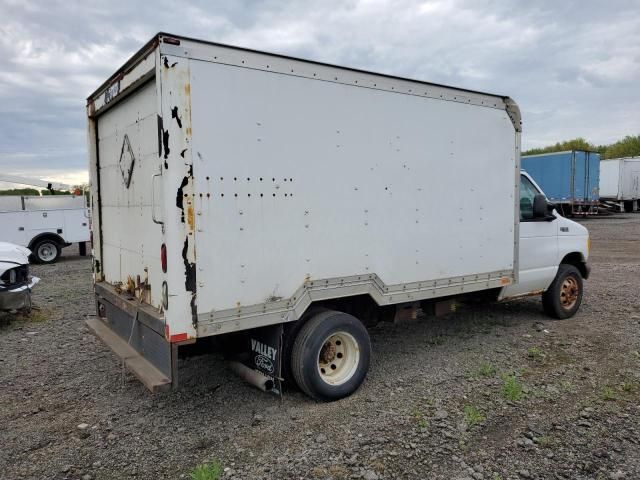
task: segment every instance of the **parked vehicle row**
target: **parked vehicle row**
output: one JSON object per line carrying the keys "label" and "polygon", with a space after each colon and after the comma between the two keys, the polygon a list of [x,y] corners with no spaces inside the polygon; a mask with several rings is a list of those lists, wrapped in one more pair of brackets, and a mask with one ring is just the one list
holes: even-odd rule
{"label": "parked vehicle row", "polygon": [[635,157],[601,160],[600,153],[574,150],[563,152],[556,152],[522,157],[522,166],[542,187],[550,199],[564,215],[584,215],[597,214],[602,205],[613,206],[622,211],[630,212],[640,209],[640,157]]}

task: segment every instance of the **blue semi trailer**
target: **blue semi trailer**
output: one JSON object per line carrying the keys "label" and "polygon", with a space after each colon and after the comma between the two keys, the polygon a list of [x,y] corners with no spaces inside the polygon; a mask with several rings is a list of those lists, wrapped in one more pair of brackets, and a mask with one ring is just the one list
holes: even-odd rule
{"label": "blue semi trailer", "polygon": [[555,203],[563,215],[579,215],[594,214],[598,212],[599,196],[600,154],[596,152],[574,150],[572,151],[556,152],[545,154],[522,156],[521,161],[521,168],[531,175],[545,193],[551,202]]}

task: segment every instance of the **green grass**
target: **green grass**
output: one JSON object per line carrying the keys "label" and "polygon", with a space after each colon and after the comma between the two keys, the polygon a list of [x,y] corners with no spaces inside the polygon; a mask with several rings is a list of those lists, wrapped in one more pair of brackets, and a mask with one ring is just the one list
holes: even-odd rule
{"label": "green grass", "polygon": [[549,448],[553,446],[554,442],[552,438],[548,435],[540,436],[537,440],[538,445],[543,448]]}
{"label": "green grass", "polygon": [[603,387],[600,393],[602,400],[607,401],[615,401],[617,397],[615,391],[612,387],[606,386],[604,387]]}
{"label": "green grass", "polygon": [[219,480],[222,472],[222,467],[219,461],[215,460],[210,463],[206,464],[198,465],[190,474],[191,480]]}
{"label": "green grass", "polygon": [[465,421],[469,427],[482,423],[485,419],[485,417],[475,406],[471,405],[466,405],[464,408],[464,415]]}
{"label": "green grass", "polygon": [[429,426],[429,422],[424,418],[424,414],[418,409],[416,409],[412,414],[413,416],[416,420],[419,427],[423,429],[427,428]]}
{"label": "green grass", "polygon": [[561,388],[565,390],[570,391],[573,389],[573,385],[570,381],[566,380],[561,380],[560,383]]}
{"label": "green grass", "polygon": [[542,351],[539,347],[535,346],[529,348],[527,352],[527,356],[532,359],[538,361],[542,360],[544,357],[544,355]]}
{"label": "green grass", "polygon": [[490,378],[495,376],[497,371],[495,367],[491,364],[487,362],[483,362],[478,369],[478,373],[481,377]]}
{"label": "green grass", "polygon": [[502,392],[504,397],[509,400],[516,402],[522,399],[523,395],[523,386],[519,382],[515,375],[506,375],[502,377],[504,382]]}
{"label": "green grass", "polygon": [[465,375],[465,378],[469,379],[488,378],[496,377],[495,376],[497,372],[496,368],[491,364],[487,362],[482,362],[476,369],[468,371]]}
{"label": "green grass", "polygon": [[4,313],[0,312],[0,321],[4,320],[8,323],[43,323],[50,320],[53,316],[51,311],[48,309],[43,309],[34,306],[30,311],[20,311],[15,314]]}
{"label": "green grass", "polygon": [[635,389],[635,384],[632,382],[625,382],[621,384],[621,387],[624,392],[633,392]]}

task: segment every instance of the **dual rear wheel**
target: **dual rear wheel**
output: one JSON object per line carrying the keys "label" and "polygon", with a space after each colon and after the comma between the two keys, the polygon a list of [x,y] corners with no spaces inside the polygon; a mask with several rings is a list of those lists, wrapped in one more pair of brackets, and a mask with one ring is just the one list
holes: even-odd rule
{"label": "dual rear wheel", "polygon": [[353,393],[365,379],[370,363],[371,351],[370,338],[364,325],[356,318],[348,314],[332,310],[325,310],[314,313],[299,329],[287,353],[291,375],[301,390],[311,397],[317,400],[329,401],[343,398]]}

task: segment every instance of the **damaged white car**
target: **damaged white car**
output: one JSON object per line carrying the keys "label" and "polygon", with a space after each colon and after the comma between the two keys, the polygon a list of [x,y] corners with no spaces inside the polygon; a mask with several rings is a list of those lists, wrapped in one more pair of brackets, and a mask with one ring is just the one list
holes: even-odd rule
{"label": "damaged white car", "polygon": [[39,282],[39,278],[35,277],[29,275],[29,258],[31,251],[25,247],[5,242],[0,242],[0,311],[8,311],[24,309],[29,309],[31,306],[31,291],[33,286]]}

